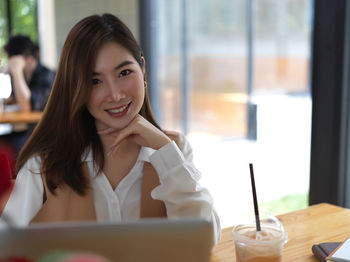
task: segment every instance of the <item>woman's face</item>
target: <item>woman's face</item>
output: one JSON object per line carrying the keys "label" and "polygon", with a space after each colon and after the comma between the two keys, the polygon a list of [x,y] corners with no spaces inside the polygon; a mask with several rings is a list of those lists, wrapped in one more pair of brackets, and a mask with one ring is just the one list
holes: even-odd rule
{"label": "woman's face", "polygon": [[139,112],[143,104],[145,92],[144,87],[144,77],[142,69],[130,52],[120,45],[114,42],[106,42],[98,52],[97,57],[91,78],[91,90],[86,105],[89,112],[95,119],[96,129],[101,130],[110,127],[117,129],[122,129],[130,123]]}

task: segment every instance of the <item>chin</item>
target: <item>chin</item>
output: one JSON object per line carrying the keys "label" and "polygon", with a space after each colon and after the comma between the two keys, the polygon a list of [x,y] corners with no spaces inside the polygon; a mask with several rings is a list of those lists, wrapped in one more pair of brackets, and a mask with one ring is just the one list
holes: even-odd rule
{"label": "chin", "polygon": [[113,122],[108,122],[110,123],[106,126],[113,128],[117,130],[121,130],[128,126],[131,122],[131,120],[126,120],[128,121],[120,121],[119,123],[115,123],[115,121]]}

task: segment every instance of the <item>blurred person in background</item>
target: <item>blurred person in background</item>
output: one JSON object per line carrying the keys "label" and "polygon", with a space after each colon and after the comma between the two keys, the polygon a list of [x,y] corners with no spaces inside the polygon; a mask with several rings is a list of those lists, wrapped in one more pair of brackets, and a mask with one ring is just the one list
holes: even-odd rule
{"label": "blurred person in background", "polygon": [[[17,104],[20,110],[27,112],[32,110],[39,111],[43,111],[49,96],[53,82],[54,82],[55,73],[39,63],[38,46],[34,44],[28,36],[22,35],[15,35],[10,38],[4,49],[8,57],[8,71],[11,76],[12,88],[12,95],[5,102],[5,104]],[[0,137],[0,143],[8,142],[12,146],[17,156],[36,124],[31,124],[18,128],[14,127],[13,133],[7,134]]]}

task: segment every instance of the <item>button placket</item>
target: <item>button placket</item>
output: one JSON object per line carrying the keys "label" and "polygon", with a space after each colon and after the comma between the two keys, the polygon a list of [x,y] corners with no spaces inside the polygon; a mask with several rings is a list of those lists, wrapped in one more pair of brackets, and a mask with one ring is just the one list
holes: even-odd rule
{"label": "button placket", "polygon": [[102,173],[101,173],[98,178],[101,188],[103,194],[108,207],[109,221],[117,222],[121,222],[121,220],[120,201],[118,196],[113,190],[106,176]]}

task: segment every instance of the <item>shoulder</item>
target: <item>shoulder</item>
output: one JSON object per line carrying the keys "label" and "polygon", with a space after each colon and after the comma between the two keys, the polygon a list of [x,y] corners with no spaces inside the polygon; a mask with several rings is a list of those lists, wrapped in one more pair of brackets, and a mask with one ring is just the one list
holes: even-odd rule
{"label": "shoulder", "polygon": [[49,86],[51,89],[51,85],[54,80],[55,74],[55,72],[40,64],[38,64],[31,81],[37,84],[43,83],[41,84],[50,84],[50,86]]}
{"label": "shoulder", "polygon": [[27,161],[22,167],[19,171],[17,176],[27,174],[31,174],[35,175],[36,174],[40,175],[41,163],[41,158],[38,156],[34,156],[27,160]]}
{"label": "shoulder", "polygon": [[18,190],[24,192],[26,190],[27,194],[36,195],[37,193],[41,194],[43,186],[41,174],[41,158],[38,156],[34,156],[29,159],[23,166],[19,171],[16,177],[15,182],[15,188],[18,188]]}
{"label": "shoulder", "polygon": [[37,70],[41,73],[50,74],[55,74],[55,72],[47,67],[43,65],[40,63],[39,63],[37,68],[39,69]]}
{"label": "shoulder", "polygon": [[28,160],[20,170],[17,175],[15,181],[14,188],[7,202],[3,212],[10,220],[13,225],[23,226],[27,226],[31,220],[38,211],[42,205],[43,201],[43,184],[42,179],[40,175],[40,164],[41,162],[40,157],[33,157]]}

